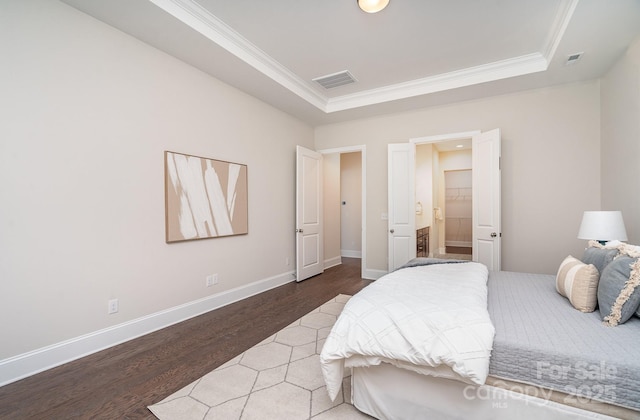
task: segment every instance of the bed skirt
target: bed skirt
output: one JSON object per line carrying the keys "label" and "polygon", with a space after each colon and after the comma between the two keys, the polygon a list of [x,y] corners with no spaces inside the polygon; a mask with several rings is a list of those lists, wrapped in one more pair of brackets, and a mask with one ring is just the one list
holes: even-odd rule
{"label": "bed skirt", "polygon": [[377,366],[352,368],[352,402],[359,410],[376,418],[388,420],[401,419],[447,419],[510,420],[516,418],[524,420],[546,418],[562,420],[569,419],[595,419],[638,418],[639,412],[607,404],[588,402],[580,402],[586,409],[559,403],[566,394],[556,393],[551,397],[551,391],[535,387],[502,380],[490,377],[485,385],[480,386],[449,379],[430,377],[384,363]]}

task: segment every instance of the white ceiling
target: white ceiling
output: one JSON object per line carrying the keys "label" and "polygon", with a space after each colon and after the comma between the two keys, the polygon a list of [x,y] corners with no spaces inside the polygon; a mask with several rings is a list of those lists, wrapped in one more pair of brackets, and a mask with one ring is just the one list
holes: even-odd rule
{"label": "white ceiling", "polygon": [[[353,0],[63,0],[62,1],[276,107],[313,125],[402,111],[551,85],[598,78],[621,56],[634,38],[640,34],[640,0],[391,0],[389,6],[377,15],[361,12]],[[355,83],[326,90],[312,79],[347,70],[357,79]],[[575,64],[566,65],[567,56],[576,53],[585,53]]]}

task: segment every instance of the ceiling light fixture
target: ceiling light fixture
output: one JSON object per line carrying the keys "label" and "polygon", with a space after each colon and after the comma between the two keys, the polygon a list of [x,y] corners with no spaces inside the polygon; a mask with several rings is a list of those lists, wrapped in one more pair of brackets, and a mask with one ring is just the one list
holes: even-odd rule
{"label": "ceiling light fixture", "polygon": [[390,0],[357,0],[358,5],[364,12],[371,13],[376,13],[384,9],[388,4]]}

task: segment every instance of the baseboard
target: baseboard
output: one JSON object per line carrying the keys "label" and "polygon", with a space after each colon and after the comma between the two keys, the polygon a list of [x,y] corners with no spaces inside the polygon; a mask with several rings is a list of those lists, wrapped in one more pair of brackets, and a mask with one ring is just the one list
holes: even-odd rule
{"label": "baseboard", "polygon": [[467,247],[471,248],[472,246],[472,242],[468,241],[445,241],[445,246],[456,247]]}
{"label": "baseboard", "polygon": [[384,275],[388,273],[388,271],[371,269],[364,269],[362,275],[364,279],[372,280],[376,280]]}
{"label": "baseboard", "polygon": [[323,268],[326,269],[342,264],[342,260],[340,255],[336,257],[325,260],[324,261]]}
{"label": "baseboard", "polygon": [[291,271],[223,292],[107,328],[9,358],[0,361],[0,386],[5,385],[52,368],[133,339],[249,297],[294,281],[295,272]]}
{"label": "baseboard", "polygon": [[351,250],[341,250],[341,255],[342,257],[353,258],[362,258],[362,253],[361,251]]}

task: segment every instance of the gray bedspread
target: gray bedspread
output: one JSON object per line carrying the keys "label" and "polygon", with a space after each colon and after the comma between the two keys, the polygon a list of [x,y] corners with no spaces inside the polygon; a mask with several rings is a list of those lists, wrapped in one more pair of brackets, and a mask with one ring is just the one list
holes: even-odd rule
{"label": "gray bedspread", "polygon": [[489,371],[491,376],[532,384],[572,394],[582,395],[593,399],[640,410],[640,319],[636,317],[617,327],[608,327],[602,324],[598,310],[592,313],[583,313],[573,308],[567,299],[559,295],[555,289],[555,276],[512,272],[490,272],[488,283],[488,309],[496,330]]}
{"label": "gray bedspread", "polygon": [[426,257],[425,257],[418,257],[409,261],[403,265],[394,270],[395,271],[406,268],[438,264],[446,264],[461,263],[470,262],[467,260],[447,259]]}

